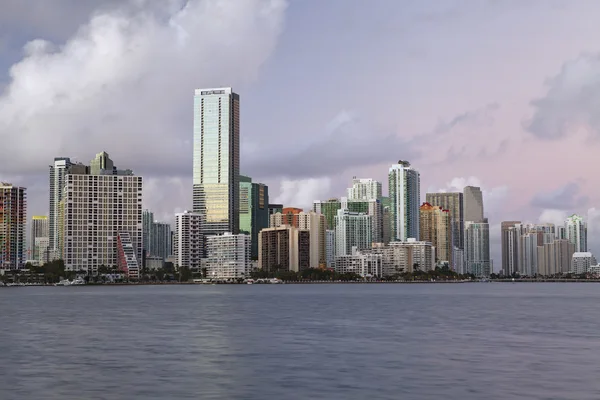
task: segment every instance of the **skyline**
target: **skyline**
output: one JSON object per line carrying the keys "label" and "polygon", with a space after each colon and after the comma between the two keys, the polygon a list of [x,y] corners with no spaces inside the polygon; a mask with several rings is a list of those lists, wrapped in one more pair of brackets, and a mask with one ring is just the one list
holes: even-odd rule
{"label": "skyline", "polygon": [[[105,1],[83,4],[62,0],[43,25],[27,24],[28,14],[8,7],[0,18],[2,62],[0,66],[0,122],[5,145],[0,150],[0,180],[28,187],[28,215],[47,214],[47,167],[55,156],[72,156],[73,161],[86,161],[102,149],[145,179],[145,207],[154,211],[158,220],[172,221],[174,212],[191,208],[192,115],[189,104],[195,87],[234,86],[242,98],[241,173],[269,186],[273,203],[310,209],[313,200],[342,196],[353,176],[386,182],[388,167],[399,158],[408,159],[421,172],[421,200],[425,193],[471,185],[482,187],[496,270],[500,264],[500,223],[505,220],[557,223],[574,212],[588,217],[591,252],[599,251],[600,194],[584,161],[592,158],[598,145],[580,127],[587,127],[595,134],[592,101],[577,94],[588,88],[596,96],[592,82],[598,72],[596,30],[590,22],[600,5],[562,2],[494,3],[470,7],[449,1],[411,5],[390,4],[378,11],[356,1],[323,4],[314,16],[314,2],[248,1],[243,6],[221,9],[229,47],[211,38],[195,43],[208,29],[217,30],[221,27],[199,23],[214,15],[215,9],[177,14],[178,29],[163,24],[164,16],[175,15],[176,8],[159,10],[158,2],[146,2],[156,17],[145,16],[134,6],[121,13],[111,11],[114,3]],[[100,2],[103,10],[94,20],[90,30],[105,40],[97,45],[82,39],[60,48],[68,39],[85,37],[85,30],[75,33]],[[71,23],[60,21],[60,7],[70,7],[76,16]],[[55,49],[39,42],[29,45],[25,57],[21,48],[35,37],[55,42]],[[215,49],[221,50],[208,67],[202,63],[203,57]],[[140,44],[142,49],[127,56],[127,40]],[[148,46],[178,37],[178,46]],[[399,38],[395,41],[378,41],[384,34]],[[391,24],[392,16],[401,14],[401,24]],[[115,65],[103,73],[104,59]],[[190,0],[188,11],[201,3]],[[310,33],[301,28],[310,20]],[[131,32],[121,27],[131,21]],[[45,7],[40,1],[28,8]]]}

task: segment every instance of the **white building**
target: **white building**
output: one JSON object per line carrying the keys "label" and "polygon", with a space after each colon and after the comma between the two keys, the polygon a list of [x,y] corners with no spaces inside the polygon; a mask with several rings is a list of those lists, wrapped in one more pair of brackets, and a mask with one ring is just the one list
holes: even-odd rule
{"label": "white building", "polygon": [[358,179],[354,176],[352,183],[352,187],[347,189],[348,196],[348,200],[376,200],[381,199],[382,195],[382,183],[372,179]]}
{"label": "white building", "polygon": [[362,213],[351,212],[346,209],[339,209],[335,218],[335,224],[336,256],[347,255],[351,255],[353,246],[360,250],[370,248],[372,243],[372,216]]}
{"label": "white building", "polygon": [[239,234],[224,233],[224,234],[207,237],[207,256],[206,261],[207,277],[213,279],[229,279],[242,278],[246,277],[250,274],[252,266],[251,259],[251,235]]}
{"label": "white building", "polygon": [[404,241],[410,238],[419,238],[420,212],[420,176],[419,172],[412,168],[408,162],[400,160],[398,164],[393,164],[389,170],[389,189],[391,220],[391,241]]}
{"label": "white building", "polygon": [[325,216],[315,212],[312,211],[308,212],[302,212],[298,214],[298,229],[308,230],[310,233],[310,268],[318,268],[326,265],[326,237],[325,235],[327,222]]}
{"label": "white building", "polygon": [[360,251],[363,253],[373,253],[382,255],[382,276],[390,276],[407,272],[411,273],[418,269],[421,271],[430,271],[435,269],[435,247],[429,242],[421,241],[411,238],[404,242],[391,242],[388,244],[373,244],[372,249]]}
{"label": "white building", "polygon": [[575,252],[572,257],[571,266],[571,271],[569,272],[576,274],[580,274],[587,273],[591,266],[596,265],[597,261],[591,252]]}
{"label": "white building", "polygon": [[188,211],[184,212],[175,214],[175,218],[176,230],[173,247],[174,247],[175,265],[178,267],[187,267],[198,270],[201,268],[201,261],[204,251],[204,238],[202,228],[204,221],[204,215]]}
{"label": "white building", "polygon": [[520,235],[519,254],[521,259],[519,263],[521,275],[530,276],[534,276],[538,274],[538,255],[537,246],[543,246],[543,243],[538,243],[539,234],[535,232]]}
{"label": "white building", "polygon": [[129,232],[125,231],[120,231],[117,236],[117,265],[118,269],[131,279],[138,279],[140,276],[140,264],[136,255],[136,250],[132,241]]}
{"label": "white building", "polygon": [[336,247],[335,238],[335,230],[326,230],[326,260],[327,268],[332,268],[335,264],[335,245]]}
{"label": "white building", "polygon": [[54,255],[61,258],[59,242],[60,244],[59,234],[61,222],[59,218],[59,207],[64,195],[65,177],[68,169],[72,164],[69,158],[65,157],[55,157],[53,165],[49,165],[49,217],[48,221],[49,229],[49,240],[51,250],[54,250]]}
{"label": "white building", "polygon": [[486,222],[481,222],[465,221],[465,241],[464,256],[465,273],[470,273],[476,276],[487,277],[492,273],[493,269],[490,257],[489,238],[489,224]]}
{"label": "white building", "polygon": [[587,252],[587,224],[582,217],[574,214],[566,219],[565,224],[565,231],[566,237],[569,241],[575,245],[575,252]]}
{"label": "white building", "polygon": [[343,274],[346,273],[355,273],[365,278],[378,277],[382,277],[382,255],[380,254],[369,252],[364,253],[359,251],[353,247],[352,254],[348,255],[336,256],[335,267],[336,272]]}
{"label": "white building", "polygon": [[340,200],[341,209],[346,209],[351,212],[364,213],[371,216],[371,241],[377,243],[383,242],[383,207],[380,199],[359,200],[342,197]]}
{"label": "white building", "polygon": [[118,259],[117,254],[118,232],[125,232],[129,233],[136,259],[141,262],[142,256],[142,177],[136,176],[129,170],[122,171],[115,168],[107,153],[101,151],[90,164],[100,166],[96,174],[90,174],[90,168],[82,164],[70,165],[64,178],[65,182],[64,193],[59,206],[59,246],[67,270],[81,270],[96,274],[100,266],[116,267]]}

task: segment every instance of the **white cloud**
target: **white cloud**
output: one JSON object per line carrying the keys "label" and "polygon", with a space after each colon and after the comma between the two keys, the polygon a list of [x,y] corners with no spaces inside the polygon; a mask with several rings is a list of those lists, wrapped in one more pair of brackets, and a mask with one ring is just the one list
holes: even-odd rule
{"label": "white cloud", "polygon": [[90,157],[98,151],[107,150],[119,166],[136,169],[144,165],[154,169],[190,170],[191,109],[193,89],[197,87],[246,84],[255,79],[259,69],[273,50],[282,27],[286,0],[246,0],[239,2],[189,0],[182,9],[173,6],[174,2],[153,2],[153,7],[140,8],[133,3],[127,8],[115,8],[98,12],[61,46],[39,39],[26,44],[24,58],[10,68],[10,82],[0,96],[0,138],[4,144],[0,149],[0,156],[5,171],[15,168],[32,173],[44,171],[55,155]]}
{"label": "white cloud", "polygon": [[543,223],[552,223],[558,226],[563,226],[564,222],[568,215],[567,211],[554,209],[544,209],[538,219],[538,222]]}
{"label": "white cloud", "polygon": [[325,194],[329,192],[331,184],[331,180],[328,178],[311,178],[313,179],[293,180],[289,180],[285,179],[281,181],[279,195],[271,202],[283,204],[284,206],[297,207],[307,209],[311,209],[314,200],[325,198]]}
{"label": "white cloud", "polygon": [[490,188],[484,185],[478,177],[472,176],[466,177],[455,177],[450,180],[450,182],[447,182],[445,187],[436,190],[434,189],[429,191],[440,192],[462,192],[466,186],[471,186],[480,187],[483,196],[485,216],[492,220],[499,216],[503,204],[507,198],[508,192],[508,187],[504,185]]}

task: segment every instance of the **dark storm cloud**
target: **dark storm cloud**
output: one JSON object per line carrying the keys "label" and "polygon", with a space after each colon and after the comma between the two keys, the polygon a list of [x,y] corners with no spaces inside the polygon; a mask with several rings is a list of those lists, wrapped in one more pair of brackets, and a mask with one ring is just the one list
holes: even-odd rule
{"label": "dark storm cloud", "polygon": [[537,193],[531,200],[531,206],[545,209],[570,210],[576,210],[581,207],[585,206],[588,202],[588,196],[580,196],[580,185],[576,182],[569,182],[563,186],[551,191]]}

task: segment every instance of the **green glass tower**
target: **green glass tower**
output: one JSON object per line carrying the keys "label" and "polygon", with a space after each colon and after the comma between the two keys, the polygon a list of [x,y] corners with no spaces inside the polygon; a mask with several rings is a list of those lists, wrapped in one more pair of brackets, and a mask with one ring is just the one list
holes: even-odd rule
{"label": "green glass tower", "polygon": [[240,175],[239,194],[239,225],[240,233],[251,235],[251,257],[258,258],[258,235],[261,230],[269,227],[269,205],[268,186],[261,183],[253,183],[251,178],[246,176]]}
{"label": "green glass tower", "polygon": [[341,202],[338,198],[333,198],[326,201],[315,201],[313,205],[313,211],[325,215],[327,223],[327,229],[331,230],[335,229],[335,218],[337,214],[337,211],[341,209]]}

